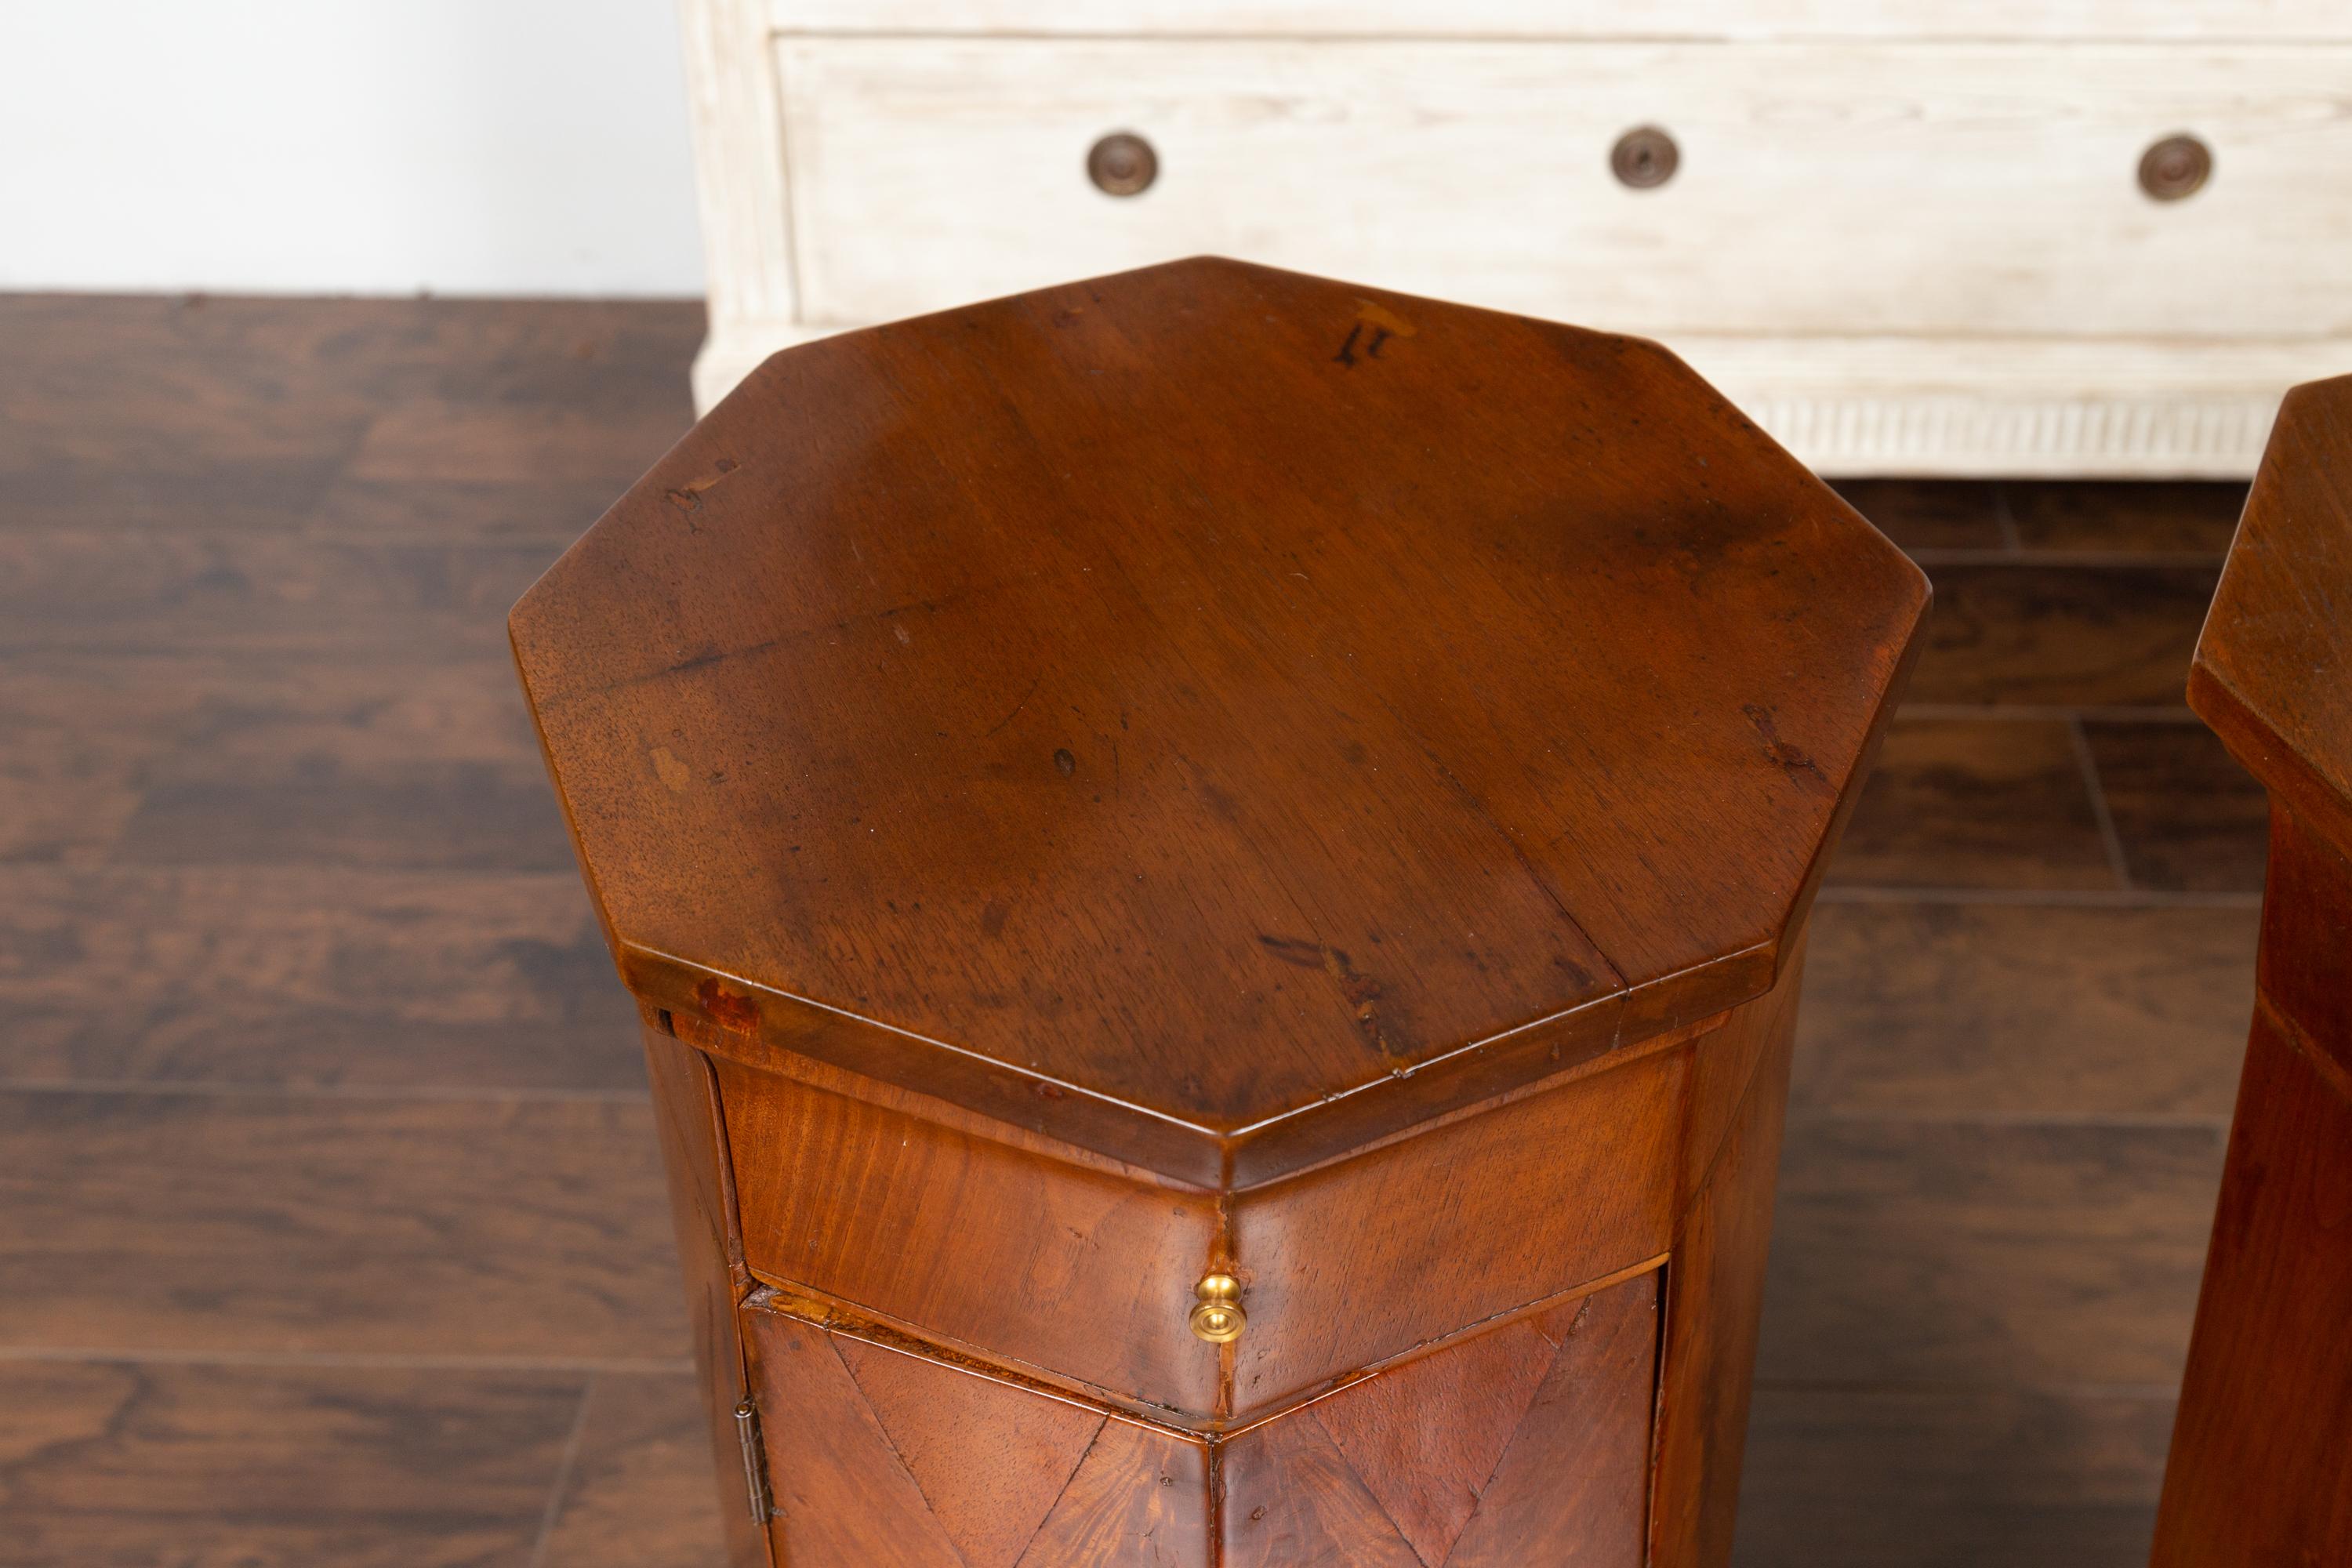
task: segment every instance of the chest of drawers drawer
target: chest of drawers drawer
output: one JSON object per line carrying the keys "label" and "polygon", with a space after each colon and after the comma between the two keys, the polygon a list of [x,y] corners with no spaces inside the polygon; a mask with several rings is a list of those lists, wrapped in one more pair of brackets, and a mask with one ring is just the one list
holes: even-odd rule
{"label": "chest of drawers drawer", "polygon": [[[1306,43],[787,38],[777,44],[803,315],[810,322],[856,325],[1024,288],[1060,270],[1087,276],[1202,250],[1644,333],[2291,336],[2352,332],[2342,241],[2352,223],[2352,49],[2157,52],[2117,46],[2053,53],[2022,46],[1497,44],[1404,40]],[[2136,176],[2145,149],[2184,127],[2226,151],[2219,175],[2188,200],[2152,201]],[[1088,145],[1112,128],[1139,133],[1157,153],[1158,177],[1138,196],[1109,197],[1084,178]],[[1677,153],[1673,176],[1649,189],[1627,185],[1612,169],[1612,143],[1639,126],[1663,130]]]}

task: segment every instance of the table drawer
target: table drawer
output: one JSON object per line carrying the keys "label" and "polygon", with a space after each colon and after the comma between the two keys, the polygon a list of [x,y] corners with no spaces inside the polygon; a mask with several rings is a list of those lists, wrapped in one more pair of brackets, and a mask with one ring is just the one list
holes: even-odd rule
{"label": "table drawer", "polygon": [[[776,40],[802,321],[858,324],[1185,254],[1209,251],[1580,322],[1643,332],[2313,339],[2352,332],[2342,237],[2352,230],[2352,46],[1685,44],[871,38],[783,35]],[[2186,200],[2153,201],[2136,177],[2144,149],[2176,132],[2194,132],[2213,151],[2212,178]],[[1116,129],[1141,133],[1159,155],[1158,181],[1132,198],[1103,195],[1084,170],[1091,142]],[[1612,143],[1642,124],[1664,128],[1678,144],[1679,170],[1661,187],[1632,190],[1611,173]]]}

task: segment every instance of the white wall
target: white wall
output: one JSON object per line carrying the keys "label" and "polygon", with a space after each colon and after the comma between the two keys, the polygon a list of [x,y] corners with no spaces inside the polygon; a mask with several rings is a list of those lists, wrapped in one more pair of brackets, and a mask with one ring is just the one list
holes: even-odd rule
{"label": "white wall", "polygon": [[0,0],[0,289],[340,292],[700,294],[702,284],[676,21],[670,0]]}

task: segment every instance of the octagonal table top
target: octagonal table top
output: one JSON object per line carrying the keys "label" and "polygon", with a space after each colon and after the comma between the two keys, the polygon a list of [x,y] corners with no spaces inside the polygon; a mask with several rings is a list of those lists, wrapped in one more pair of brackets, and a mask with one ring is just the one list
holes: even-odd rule
{"label": "octagonal table top", "polygon": [[2264,784],[2338,846],[2352,846],[2352,374],[2296,386],[2286,395],[2252,486],[2191,666],[2189,692],[2191,703]]}
{"label": "octagonal table top", "polygon": [[1677,359],[1647,342],[1204,258],[1055,288],[822,341],[777,354],[708,416],[544,575],[512,612],[515,652],[593,896],[630,984],[749,1053],[792,1051],[1187,1179],[1225,1180],[1252,1144],[1304,1162],[1715,1015],[1771,984],[1912,651],[1928,595],[1917,568]]}

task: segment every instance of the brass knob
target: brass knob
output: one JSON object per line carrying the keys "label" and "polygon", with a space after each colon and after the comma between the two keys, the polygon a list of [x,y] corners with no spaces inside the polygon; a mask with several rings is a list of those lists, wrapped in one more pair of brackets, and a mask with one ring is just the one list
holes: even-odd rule
{"label": "brass knob", "polygon": [[1086,163],[1089,178],[1101,191],[1115,196],[1131,196],[1140,194],[1155,182],[1158,170],[1156,153],[1147,141],[1132,132],[1119,132],[1102,136],[1090,150]]}
{"label": "brass knob", "polygon": [[2210,150],[2196,136],[2178,132],[2161,139],[2147,147],[2138,165],[2138,181],[2145,193],[2154,200],[2168,202],[2182,200],[2197,192],[2210,178],[2213,164]]}
{"label": "brass knob", "polygon": [[1618,181],[1633,189],[1650,189],[1664,184],[1675,174],[1679,161],[1678,146],[1671,136],[1660,127],[1645,125],[1630,130],[1619,138],[1611,153],[1611,167]]}
{"label": "brass knob", "polygon": [[1232,1275],[1213,1271],[1201,1279],[1196,1287],[1196,1301],[1190,1313],[1190,1327],[1198,1338],[1213,1344],[1225,1344],[1238,1339],[1246,1326],[1246,1315],[1240,1303],[1241,1285]]}

